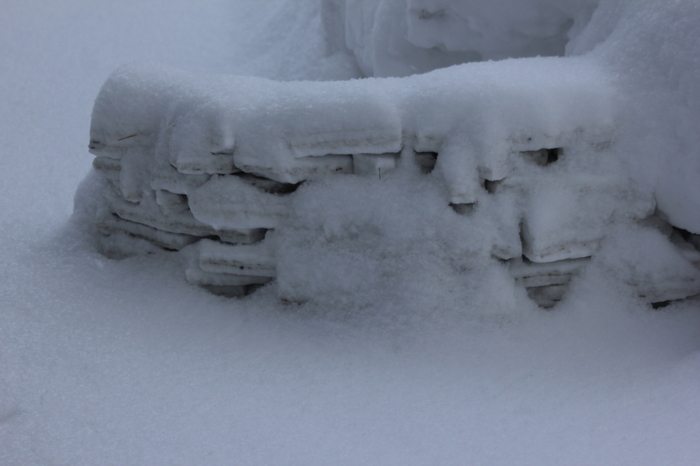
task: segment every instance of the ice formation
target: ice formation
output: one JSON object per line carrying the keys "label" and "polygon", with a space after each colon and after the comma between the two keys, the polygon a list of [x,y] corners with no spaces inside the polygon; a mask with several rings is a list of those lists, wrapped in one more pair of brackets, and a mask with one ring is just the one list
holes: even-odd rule
{"label": "ice formation", "polygon": [[[628,100],[625,89],[637,76],[615,73],[617,50],[585,53],[596,46],[591,28],[604,29],[593,1],[496,2],[500,3],[429,1],[324,2],[324,25],[343,25],[344,40],[328,36],[329,46],[353,51],[367,75],[407,75],[418,61],[428,68],[474,59],[564,54],[564,49],[582,56],[525,58],[467,64],[408,77],[327,82],[277,82],[255,77],[194,75],[154,65],[129,65],[115,71],[102,88],[93,111],[90,146],[99,180],[90,184],[93,211],[103,252],[119,256],[160,248],[181,252],[189,281],[224,294],[240,295],[276,279],[279,298],[290,301],[310,300],[321,294],[361,293],[363,280],[381,281],[400,270],[382,272],[372,255],[392,258],[388,267],[399,267],[401,250],[423,247],[424,257],[437,257],[457,275],[478,269],[505,270],[536,302],[548,308],[561,299],[570,280],[596,256],[620,256],[608,268],[641,297],[654,304],[700,294],[700,226],[692,211],[698,203],[668,184],[678,173],[678,161],[670,161],[670,175],[650,175],[651,165],[628,156],[635,148],[630,128],[648,109]],[[512,29],[480,31],[493,14],[512,14]],[[625,243],[625,237],[649,251],[647,263]],[[400,29],[380,28],[389,18],[399,18]],[[356,261],[356,270],[347,269],[347,262]],[[417,269],[428,264],[416,259]]]}

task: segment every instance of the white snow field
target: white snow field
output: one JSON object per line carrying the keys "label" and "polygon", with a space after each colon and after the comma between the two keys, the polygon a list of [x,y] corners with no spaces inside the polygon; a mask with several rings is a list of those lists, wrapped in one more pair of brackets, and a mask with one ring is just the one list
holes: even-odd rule
{"label": "white snow field", "polygon": [[[688,296],[696,290],[700,210],[700,5],[691,0],[373,1],[203,1],[40,2],[4,1],[0,15],[0,135],[2,148],[0,290],[0,465],[93,464],[554,464],[695,465],[700,459],[700,300]],[[542,310],[527,295],[547,303],[533,288],[563,284],[569,288],[552,310]],[[242,299],[215,296],[195,284],[213,287],[268,284]],[[215,282],[236,267],[258,281]],[[100,253],[138,253],[118,261]],[[493,59],[421,74],[449,64]],[[668,306],[654,310],[648,303],[669,300]],[[362,76],[403,77],[349,81]]]}

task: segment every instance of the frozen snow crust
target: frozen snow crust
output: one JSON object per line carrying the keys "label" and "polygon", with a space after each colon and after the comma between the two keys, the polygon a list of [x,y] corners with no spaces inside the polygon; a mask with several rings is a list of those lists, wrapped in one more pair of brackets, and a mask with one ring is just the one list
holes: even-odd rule
{"label": "frozen snow crust", "polygon": [[[673,205],[660,203],[643,167],[633,167],[629,157],[629,104],[616,76],[598,60],[585,56],[576,58],[534,58],[470,64],[399,79],[370,79],[335,82],[277,82],[259,78],[231,76],[198,76],[154,65],[130,65],[117,70],[104,85],[93,110],[90,145],[98,178],[87,182],[76,200],[78,207],[96,219],[101,247],[107,255],[120,256],[163,249],[181,252],[188,281],[221,293],[238,296],[272,281],[280,299],[295,302],[314,300],[368,306],[382,296],[429,303],[433,294],[453,293],[457,299],[501,301],[506,308],[527,294],[545,308],[560,301],[570,280],[601,250],[618,258],[606,267],[633,293],[654,304],[700,294],[698,228]],[[605,244],[616,241],[647,245],[643,250],[622,247],[611,250]]]}

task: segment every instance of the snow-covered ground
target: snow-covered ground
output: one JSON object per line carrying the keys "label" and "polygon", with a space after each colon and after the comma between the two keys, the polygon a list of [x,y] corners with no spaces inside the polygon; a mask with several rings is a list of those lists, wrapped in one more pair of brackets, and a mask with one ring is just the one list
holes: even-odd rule
{"label": "snow-covered ground", "polygon": [[[494,293],[472,292],[437,263],[424,262],[430,248],[396,261],[407,268],[392,290],[414,290],[399,297],[370,286],[368,297],[342,296],[309,305],[281,305],[270,288],[242,300],[219,298],[186,283],[168,256],[136,257],[114,262],[97,253],[90,239],[69,222],[75,190],[90,168],[92,157],[87,152],[91,108],[101,86],[113,70],[125,62],[149,60],[196,72],[248,74],[276,78],[334,79],[358,76],[359,68],[343,53],[326,56],[317,2],[270,1],[264,9],[255,1],[149,1],[91,2],[59,2],[5,1],[0,18],[0,220],[0,464],[697,464],[700,448],[700,303],[693,299],[654,311],[603,272],[631,248],[622,237],[608,243],[607,258],[575,279],[565,300],[552,311],[542,311],[528,301],[507,313],[489,313]],[[683,228],[697,229],[697,151],[693,152],[700,108],[696,80],[700,56],[696,41],[685,40],[698,14],[691,1],[673,2],[674,8],[639,7],[640,14],[631,18],[629,2],[607,1],[594,30],[584,31],[570,53],[585,53],[607,35],[613,38],[596,51],[614,79],[639,88],[639,101],[626,108],[645,118],[672,102],[670,112],[622,129],[624,137],[640,135],[638,178],[652,179],[659,201]],[[410,220],[385,212],[383,229],[410,243]],[[314,254],[307,265],[359,256],[350,246],[327,256]],[[371,202],[372,189],[399,190],[406,179],[382,189],[369,186],[357,202]],[[653,150],[675,154],[650,163]],[[486,276],[481,283],[498,287],[498,278]],[[432,268],[410,272],[413,261]],[[425,31],[416,36],[427,44],[432,36]],[[353,187],[339,182],[340,193]],[[343,231],[342,214],[335,228]]]}

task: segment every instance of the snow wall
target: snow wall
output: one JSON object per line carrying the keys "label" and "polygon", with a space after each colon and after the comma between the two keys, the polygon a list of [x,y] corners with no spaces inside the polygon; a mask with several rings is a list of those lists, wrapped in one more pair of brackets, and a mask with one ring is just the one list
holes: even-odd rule
{"label": "snow wall", "polygon": [[[614,277],[651,303],[681,298],[699,293],[700,161],[697,125],[700,120],[698,30],[700,7],[694,2],[604,1],[453,2],[447,1],[335,1],[322,3],[320,14],[327,56],[352,57],[365,75],[408,77],[329,82],[281,82],[237,76],[197,76],[156,66],[127,66],[113,73],[95,102],[90,136],[97,174],[85,183],[76,198],[77,210],[98,227],[101,247],[107,254],[122,255],[160,248],[182,251],[189,280],[217,291],[240,292],[275,280],[279,296],[285,300],[342,299],[364,306],[383,298],[424,300],[447,293],[458,299],[501,301],[506,307],[521,300],[523,287],[539,304],[552,305],[561,298],[566,285],[596,254]],[[504,60],[464,64],[419,75],[413,73],[484,59]]]}

